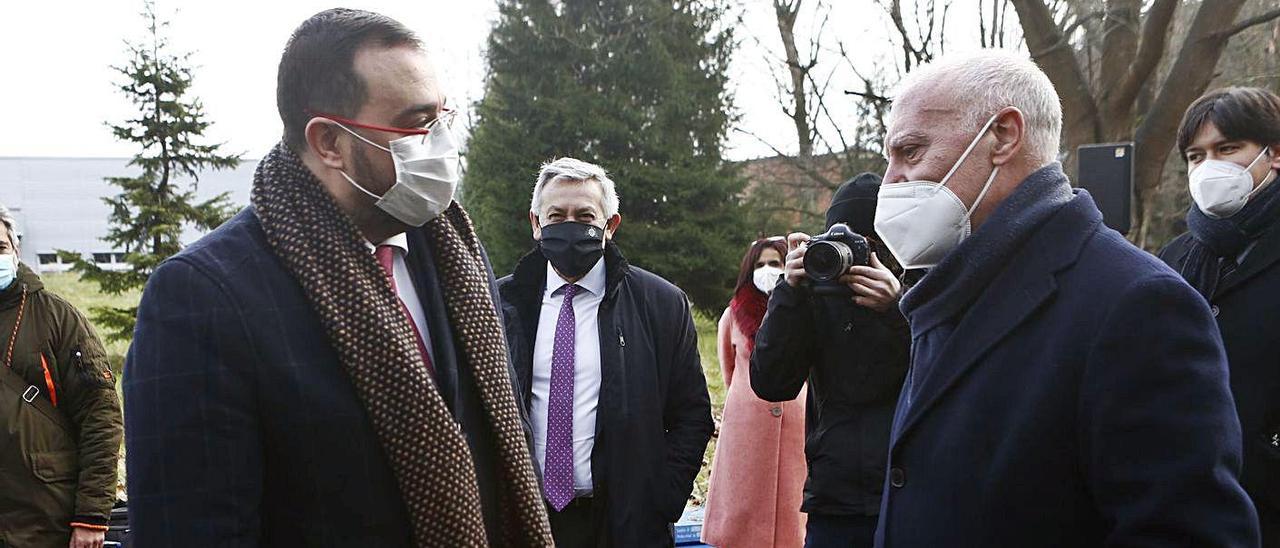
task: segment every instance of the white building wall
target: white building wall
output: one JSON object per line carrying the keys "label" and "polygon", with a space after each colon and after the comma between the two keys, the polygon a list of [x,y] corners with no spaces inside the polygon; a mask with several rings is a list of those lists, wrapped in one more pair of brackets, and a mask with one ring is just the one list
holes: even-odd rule
{"label": "white building wall", "polygon": [[[40,158],[0,157],[0,202],[10,209],[18,223],[21,234],[21,260],[42,272],[65,270],[66,265],[42,263],[40,255],[50,255],[59,250],[76,251],[87,257],[97,253],[105,268],[125,268],[114,260],[123,252],[100,239],[108,232],[109,208],[101,198],[117,195],[119,188],[107,182],[106,177],[138,175],[141,170],[127,166],[128,160],[116,158]],[[247,206],[256,160],[248,160],[236,169],[204,173],[199,176],[197,194],[200,199],[206,199],[226,191],[237,208]],[[184,244],[196,241],[203,233],[188,226],[182,237]]]}

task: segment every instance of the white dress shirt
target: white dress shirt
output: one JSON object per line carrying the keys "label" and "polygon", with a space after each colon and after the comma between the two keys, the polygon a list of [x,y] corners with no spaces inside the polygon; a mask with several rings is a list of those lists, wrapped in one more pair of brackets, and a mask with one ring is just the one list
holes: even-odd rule
{"label": "white dress shirt", "polygon": [[[407,238],[405,234],[401,233],[386,240],[377,245],[389,245],[393,247],[393,274],[398,295],[407,308],[412,319],[421,336],[428,355],[434,365],[434,353],[423,307],[407,266],[406,259],[408,253]],[[377,246],[367,243],[371,253],[376,253]]]}
{"label": "white dress shirt", "polygon": [[[575,355],[572,438],[574,461],[574,483],[576,496],[586,496],[592,494],[591,458],[596,428],[596,413],[601,383],[601,359],[599,335],[598,311],[606,288],[605,262],[601,258],[584,277],[575,283],[582,288],[574,295],[573,304],[575,319]],[[564,289],[567,284],[548,262],[545,289],[540,311],[532,364],[532,406],[531,419],[534,437],[536,463],[540,470],[545,470],[548,406],[555,332],[564,295]]]}

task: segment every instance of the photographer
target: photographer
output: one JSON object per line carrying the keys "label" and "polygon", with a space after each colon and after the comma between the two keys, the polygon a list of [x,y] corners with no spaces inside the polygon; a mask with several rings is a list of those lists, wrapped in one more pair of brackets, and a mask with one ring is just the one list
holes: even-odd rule
{"label": "photographer", "polygon": [[[805,254],[818,241],[844,241],[833,232],[813,239],[800,233],[790,235],[783,279],[772,292],[765,318],[759,329],[750,368],[752,389],[762,399],[778,402],[794,399],[808,380],[809,385],[806,406],[806,458],[809,468],[801,510],[808,514],[806,547],[872,546],[885,476],[885,462],[893,413],[909,359],[909,329],[896,304],[902,292],[897,265],[874,238],[873,222],[880,179],[874,174],[864,174],[844,184],[834,196],[826,217],[828,227],[845,222],[851,231],[866,238],[872,250],[861,249],[867,264],[856,264],[828,283],[813,279],[805,271]],[[894,265],[892,269],[883,265],[880,257]]]}

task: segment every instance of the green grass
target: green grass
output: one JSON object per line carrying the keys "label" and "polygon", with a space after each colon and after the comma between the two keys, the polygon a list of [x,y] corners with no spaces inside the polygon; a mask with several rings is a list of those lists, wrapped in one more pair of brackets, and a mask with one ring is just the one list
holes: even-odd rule
{"label": "green grass", "polygon": [[[698,335],[700,356],[712,403],[712,412],[716,425],[716,433],[708,445],[690,500],[696,506],[705,502],[711,462],[716,445],[725,394],[725,389],[719,366],[716,347],[717,325],[718,317],[712,317],[695,310],[694,317]],[[96,307],[126,307],[137,306],[142,291],[132,291],[116,296],[101,293],[93,284],[82,281],[73,273],[47,273],[40,275],[47,289],[67,300],[88,317],[92,323],[92,309]],[[129,342],[108,342],[104,340],[109,359],[117,379],[121,378],[122,366]],[[120,467],[122,487],[124,468],[122,458]],[[104,330],[95,324],[94,329],[101,336]]]}
{"label": "green grass", "polygon": [[[94,284],[81,281],[75,273],[45,273],[40,276],[47,290],[67,300],[93,322],[93,309],[99,307],[112,307],[125,308],[138,305],[141,295],[141,290],[130,291],[117,296],[101,293]],[[124,357],[127,352],[129,343],[125,341],[109,342],[104,338],[104,327],[94,324],[94,329],[105,346],[112,369],[118,380],[122,371]]]}
{"label": "green grass", "polygon": [[[47,290],[67,300],[89,319],[95,331],[104,344],[109,362],[117,382],[117,393],[120,393],[120,382],[125,355],[130,344],[126,341],[111,342],[103,338],[104,328],[93,322],[93,309],[97,307],[112,307],[125,308],[138,305],[141,295],[140,290],[126,292],[120,295],[111,295],[100,292],[95,284],[81,281],[75,273],[45,273],[40,276]],[[118,473],[117,496],[122,499],[127,498],[125,485],[126,475],[123,441],[117,468]]]}
{"label": "green grass", "polygon": [[717,348],[717,327],[718,317],[710,317],[696,310],[693,317],[697,328],[700,356],[710,395],[713,416],[716,426],[716,430],[706,449],[701,469],[696,479],[690,502],[696,505],[702,505],[705,501],[709,479],[711,463],[718,439],[725,396],[725,387],[718,361]]}

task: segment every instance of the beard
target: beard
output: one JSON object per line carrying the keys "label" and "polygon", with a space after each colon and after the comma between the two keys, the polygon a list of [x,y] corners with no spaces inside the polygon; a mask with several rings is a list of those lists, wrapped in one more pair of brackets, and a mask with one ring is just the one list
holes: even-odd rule
{"label": "beard", "polygon": [[[374,148],[365,143],[353,141],[351,177],[370,192],[382,196],[394,185],[394,175],[390,176],[391,183],[383,184],[388,179],[381,176],[367,155]],[[358,226],[372,226],[394,224],[399,225],[399,222],[374,204],[377,200],[366,195],[369,201],[369,207],[358,208],[351,213],[352,219]]]}

